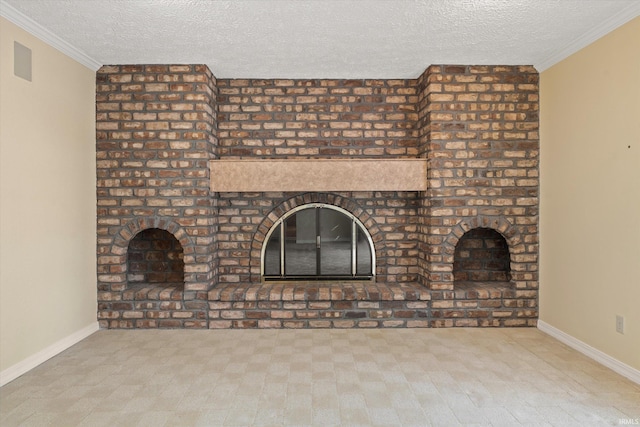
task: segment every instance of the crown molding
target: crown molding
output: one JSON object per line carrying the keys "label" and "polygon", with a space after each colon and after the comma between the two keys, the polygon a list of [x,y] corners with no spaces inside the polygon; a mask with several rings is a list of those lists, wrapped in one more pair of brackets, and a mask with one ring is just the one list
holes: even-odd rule
{"label": "crown molding", "polygon": [[82,51],[70,44],[5,2],[4,0],[0,0],[0,15],[34,36],[90,69],[96,71],[103,65]]}
{"label": "crown molding", "polygon": [[602,37],[640,15],[640,2],[634,2],[608,19],[600,23],[600,25],[594,27],[577,39],[571,42],[564,47],[552,53],[536,64],[534,64],[535,68],[540,72],[544,71]]}

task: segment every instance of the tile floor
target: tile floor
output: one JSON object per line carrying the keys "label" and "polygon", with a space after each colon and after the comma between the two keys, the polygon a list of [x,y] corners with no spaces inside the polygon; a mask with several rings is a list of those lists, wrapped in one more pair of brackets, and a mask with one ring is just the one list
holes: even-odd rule
{"label": "tile floor", "polygon": [[102,330],[0,389],[0,426],[353,426],[595,426],[628,424],[640,419],[640,387],[532,327],[523,329],[221,330]]}

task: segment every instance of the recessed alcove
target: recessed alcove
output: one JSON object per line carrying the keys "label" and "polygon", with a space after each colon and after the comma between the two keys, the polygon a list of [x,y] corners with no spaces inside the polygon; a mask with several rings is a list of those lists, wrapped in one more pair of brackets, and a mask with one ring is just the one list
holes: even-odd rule
{"label": "recessed alcove", "polygon": [[455,248],[453,269],[454,289],[461,290],[479,289],[486,290],[500,290],[509,288],[511,280],[510,255],[507,240],[498,232],[490,228],[479,227],[467,231],[460,239]]}
{"label": "recessed alcove", "polygon": [[130,241],[127,253],[127,283],[129,289],[139,289],[143,288],[156,289],[161,288],[171,290],[184,290],[184,251],[179,241],[168,231],[155,228],[150,228],[141,231]]}

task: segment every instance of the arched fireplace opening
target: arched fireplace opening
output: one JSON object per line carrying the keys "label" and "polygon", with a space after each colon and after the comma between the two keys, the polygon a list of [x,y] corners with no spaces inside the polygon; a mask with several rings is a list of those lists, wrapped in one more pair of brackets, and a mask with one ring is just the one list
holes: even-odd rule
{"label": "arched fireplace opening", "polygon": [[479,283],[486,283],[492,285],[508,284],[511,280],[510,256],[507,241],[499,232],[489,228],[474,228],[463,235],[458,242],[455,249],[453,271],[455,287],[475,286]]}
{"label": "arched fireplace opening", "polygon": [[351,213],[337,206],[321,203],[308,203],[292,209],[275,222],[267,234],[261,253],[261,275],[263,280],[372,280],[375,275],[375,251],[372,239],[363,223]]}
{"label": "arched fireplace opening", "polygon": [[140,231],[130,242],[127,253],[127,280],[129,287],[146,286],[169,286],[179,289],[184,289],[184,253],[183,248],[179,241],[168,231],[156,228],[151,228]]}

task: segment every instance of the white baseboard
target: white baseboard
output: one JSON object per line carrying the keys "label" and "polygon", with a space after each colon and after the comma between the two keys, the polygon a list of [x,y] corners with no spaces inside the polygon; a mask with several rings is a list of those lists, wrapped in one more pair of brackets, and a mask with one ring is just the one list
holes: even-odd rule
{"label": "white baseboard", "polygon": [[0,387],[10,382],[70,347],[86,338],[98,330],[99,326],[98,322],[94,322],[86,327],[60,340],[39,352],[6,369],[0,373]]}
{"label": "white baseboard", "polygon": [[539,330],[553,337],[572,348],[623,376],[640,385],[640,371],[616,359],[601,351],[594,348],[566,333],[538,319],[537,326]]}

